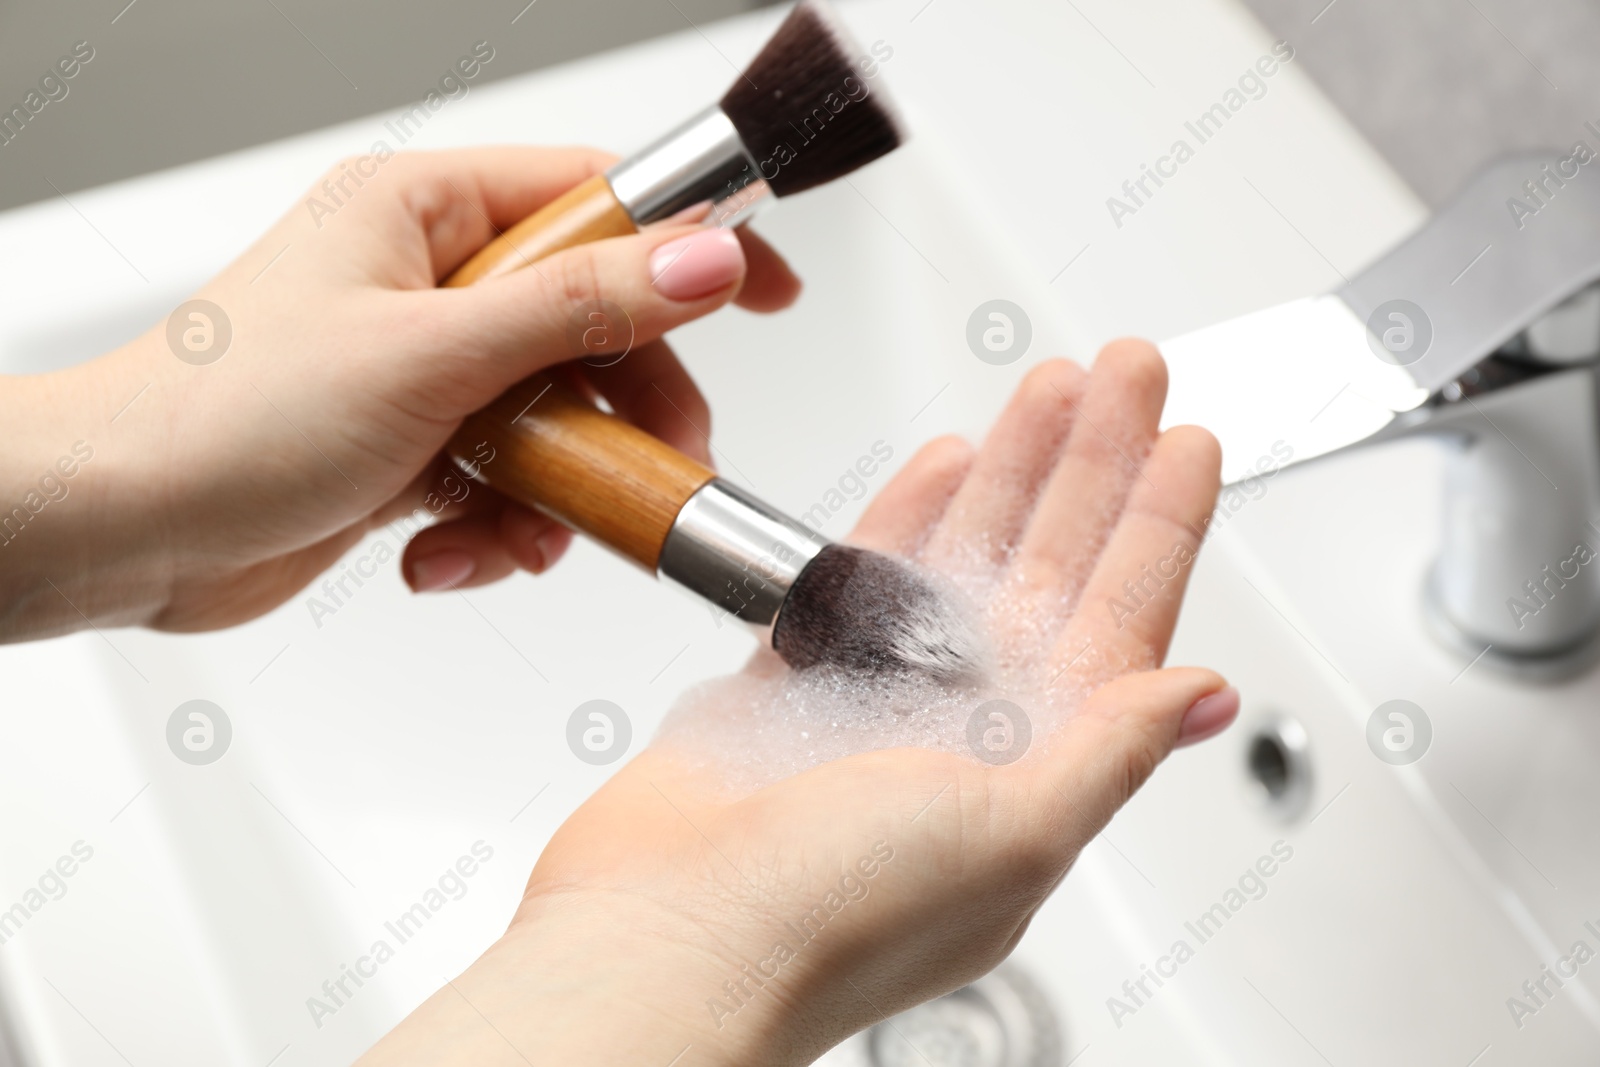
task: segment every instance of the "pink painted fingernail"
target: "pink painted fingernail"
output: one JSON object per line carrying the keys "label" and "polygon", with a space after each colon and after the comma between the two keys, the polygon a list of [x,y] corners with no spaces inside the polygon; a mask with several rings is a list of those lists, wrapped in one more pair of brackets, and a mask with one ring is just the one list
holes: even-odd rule
{"label": "pink painted fingernail", "polygon": [[464,552],[453,550],[446,550],[433,555],[414,560],[411,566],[413,592],[424,592],[435,591],[456,586],[470,578],[476,567],[474,557]]}
{"label": "pink painted fingernail", "polygon": [[1180,747],[1198,742],[1217,734],[1233,721],[1240,709],[1240,694],[1236,688],[1230,686],[1197,700],[1184,714],[1177,743]]}
{"label": "pink painted fingernail", "polygon": [[745,268],[744,254],[737,236],[728,229],[707,229],[670,242],[657,248],[650,257],[649,266],[653,287],[668,299],[681,302],[696,300],[728,287],[741,277]]}

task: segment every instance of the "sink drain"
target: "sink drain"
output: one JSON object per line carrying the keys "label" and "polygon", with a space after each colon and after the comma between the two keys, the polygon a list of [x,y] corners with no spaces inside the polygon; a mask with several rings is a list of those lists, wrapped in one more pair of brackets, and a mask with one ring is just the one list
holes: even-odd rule
{"label": "sink drain", "polygon": [[1009,963],[964,988],[910,1010],[871,1028],[866,1034],[867,1060],[873,1067],[1061,1067],[1063,1036],[1054,1011],[1043,993],[1021,969]]}
{"label": "sink drain", "polygon": [[1303,813],[1311,794],[1311,766],[1308,750],[1308,737],[1304,728],[1296,719],[1283,715],[1274,715],[1261,720],[1247,735],[1245,755],[1246,773],[1263,805],[1280,819],[1291,820]]}

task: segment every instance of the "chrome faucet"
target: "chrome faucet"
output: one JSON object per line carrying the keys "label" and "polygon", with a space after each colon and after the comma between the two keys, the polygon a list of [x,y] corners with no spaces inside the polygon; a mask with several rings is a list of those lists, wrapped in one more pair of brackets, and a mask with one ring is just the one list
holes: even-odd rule
{"label": "chrome faucet", "polygon": [[[1521,154],[1503,158],[1481,172],[1425,225],[1334,293],[1271,308],[1189,334],[1161,345],[1174,369],[1174,387],[1204,378],[1214,399],[1196,410],[1174,412],[1222,430],[1225,455],[1256,447],[1255,435],[1275,433],[1292,441],[1295,463],[1353,448],[1427,433],[1449,442],[1441,543],[1424,592],[1431,629],[1455,649],[1522,676],[1559,678],[1588,666],[1600,630],[1600,284],[1600,160],[1585,147],[1571,154]],[[1217,375],[1241,384],[1237,394],[1215,401]],[[1307,420],[1303,411],[1319,388],[1333,397]]]}

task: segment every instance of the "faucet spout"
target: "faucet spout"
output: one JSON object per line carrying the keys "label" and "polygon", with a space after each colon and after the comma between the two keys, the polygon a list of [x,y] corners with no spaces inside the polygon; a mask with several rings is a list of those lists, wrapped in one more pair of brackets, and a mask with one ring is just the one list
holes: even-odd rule
{"label": "faucet spout", "polygon": [[[1432,631],[1462,653],[1529,677],[1560,677],[1590,664],[1600,639],[1600,285],[1600,177],[1555,153],[1509,156],[1483,171],[1429,222],[1336,293],[1296,301],[1185,335],[1161,345],[1172,369],[1171,421],[1194,421],[1212,428],[1224,442],[1225,470],[1261,452],[1262,442],[1276,437],[1297,463],[1349,449],[1424,434],[1441,438],[1448,450],[1440,546],[1423,594]],[[1525,193],[1528,175],[1540,177],[1548,196],[1535,212],[1507,207]]]}

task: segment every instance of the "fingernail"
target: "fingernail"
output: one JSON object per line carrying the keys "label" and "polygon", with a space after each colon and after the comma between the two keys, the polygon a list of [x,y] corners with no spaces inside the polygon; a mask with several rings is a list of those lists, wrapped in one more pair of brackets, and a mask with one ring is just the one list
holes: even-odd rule
{"label": "fingernail", "polygon": [[707,229],[659,246],[650,256],[649,266],[653,287],[668,299],[683,302],[702,298],[729,286],[743,274],[745,263],[742,248],[736,235],[726,229]]}
{"label": "fingernail", "polygon": [[411,566],[413,592],[429,592],[459,585],[470,577],[475,569],[475,559],[465,552],[449,550],[415,560]]}
{"label": "fingernail", "polygon": [[1240,707],[1240,694],[1236,688],[1230,686],[1197,700],[1185,713],[1181,723],[1177,746],[1183,746],[1195,743],[1217,734],[1233,721]]}

